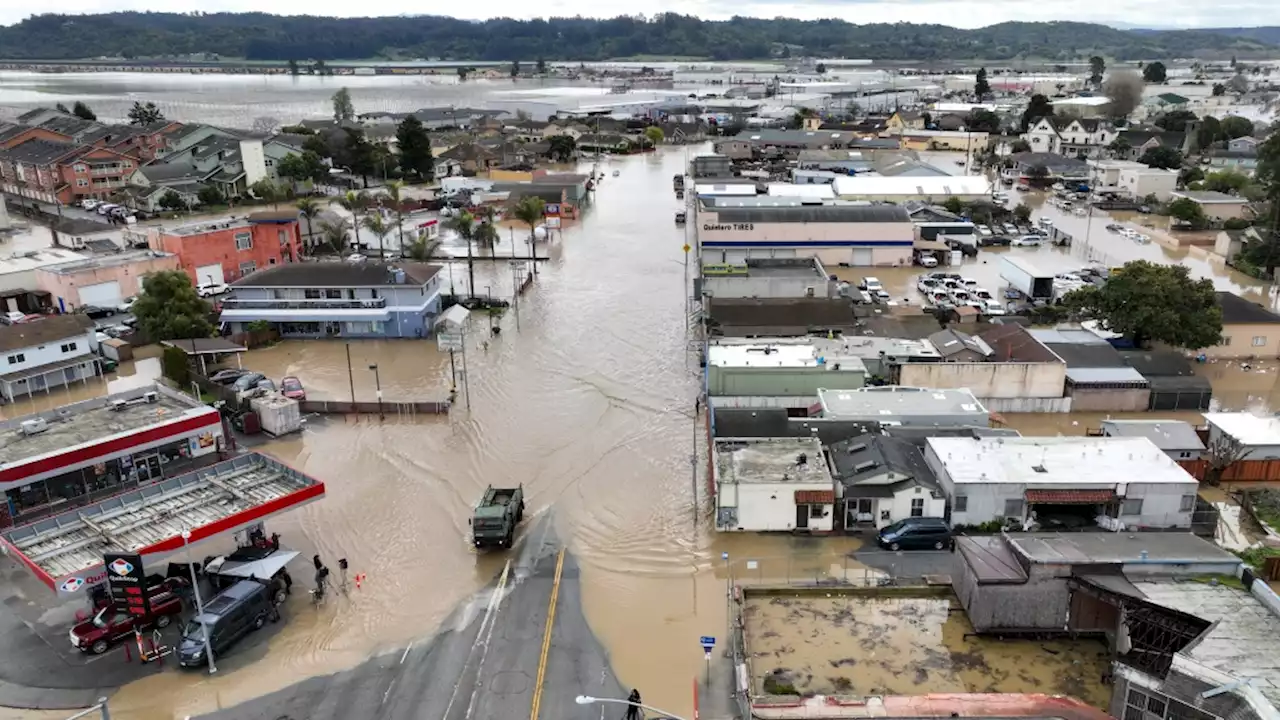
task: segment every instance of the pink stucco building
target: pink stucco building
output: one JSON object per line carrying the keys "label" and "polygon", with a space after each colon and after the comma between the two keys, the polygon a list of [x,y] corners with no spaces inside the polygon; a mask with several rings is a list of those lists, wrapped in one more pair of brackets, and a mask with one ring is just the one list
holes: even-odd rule
{"label": "pink stucco building", "polygon": [[144,276],[155,272],[179,269],[179,259],[175,254],[153,250],[134,250],[95,256],[83,260],[39,269],[36,273],[36,281],[40,289],[50,293],[53,306],[65,313],[84,306],[115,307],[126,299],[134,297],[141,292]]}

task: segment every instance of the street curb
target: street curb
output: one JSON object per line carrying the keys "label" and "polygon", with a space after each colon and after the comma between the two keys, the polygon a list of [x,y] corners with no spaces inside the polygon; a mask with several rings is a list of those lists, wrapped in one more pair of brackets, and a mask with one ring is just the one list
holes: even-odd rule
{"label": "street curb", "polygon": [[18,709],[33,710],[78,710],[94,706],[103,698],[112,694],[116,688],[92,688],[82,689],[60,688],[42,688],[19,685],[0,679],[0,706]]}

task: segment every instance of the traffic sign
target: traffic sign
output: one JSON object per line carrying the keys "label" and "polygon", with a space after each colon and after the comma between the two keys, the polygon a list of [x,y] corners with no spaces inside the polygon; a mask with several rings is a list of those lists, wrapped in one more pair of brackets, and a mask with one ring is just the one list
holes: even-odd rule
{"label": "traffic sign", "polygon": [[462,333],[439,332],[437,336],[438,349],[442,351],[459,351],[463,349],[464,337]]}
{"label": "traffic sign", "polygon": [[700,636],[700,643],[705,652],[710,653],[715,644],[716,640],[714,636]]}
{"label": "traffic sign", "polygon": [[687,254],[688,253],[689,253],[691,249],[690,245],[686,243],[682,247],[683,252]]}

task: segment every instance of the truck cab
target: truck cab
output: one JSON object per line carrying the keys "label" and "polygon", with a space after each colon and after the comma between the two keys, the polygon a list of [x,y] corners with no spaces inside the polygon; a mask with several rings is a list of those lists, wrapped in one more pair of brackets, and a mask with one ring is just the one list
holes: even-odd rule
{"label": "truck cab", "polygon": [[505,549],[512,547],[516,525],[522,520],[525,507],[523,499],[523,487],[509,488],[497,488],[489,486],[475,510],[471,522],[474,547],[478,548],[497,547]]}

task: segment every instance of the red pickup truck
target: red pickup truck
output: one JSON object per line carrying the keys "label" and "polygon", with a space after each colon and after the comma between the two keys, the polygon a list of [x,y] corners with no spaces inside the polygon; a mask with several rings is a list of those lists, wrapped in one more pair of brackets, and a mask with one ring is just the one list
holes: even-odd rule
{"label": "red pickup truck", "polygon": [[115,643],[133,636],[136,628],[167,627],[182,611],[182,601],[176,594],[166,592],[155,595],[150,599],[152,614],[144,617],[133,615],[109,605],[98,610],[92,618],[77,625],[70,630],[70,640],[72,645],[83,652],[95,654],[103,654]]}

